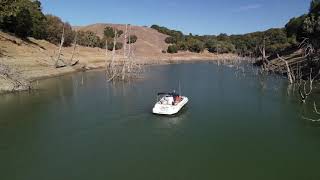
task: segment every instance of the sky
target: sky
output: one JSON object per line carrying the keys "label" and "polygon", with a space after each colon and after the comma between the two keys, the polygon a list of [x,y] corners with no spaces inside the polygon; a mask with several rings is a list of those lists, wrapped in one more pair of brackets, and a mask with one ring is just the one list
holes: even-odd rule
{"label": "sky", "polygon": [[61,17],[63,21],[67,21],[73,25],[87,25],[97,23],[112,23],[123,24],[127,23],[133,25],[148,26],[156,24],[181,31],[186,34],[211,35],[216,35],[221,33],[234,34],[242,34],[252,32],[265,30],[270,28],[283,27],[293,17],[300,16],[308,11],[311,0],[112,0],[41,0],[44,13],[52,14]]}

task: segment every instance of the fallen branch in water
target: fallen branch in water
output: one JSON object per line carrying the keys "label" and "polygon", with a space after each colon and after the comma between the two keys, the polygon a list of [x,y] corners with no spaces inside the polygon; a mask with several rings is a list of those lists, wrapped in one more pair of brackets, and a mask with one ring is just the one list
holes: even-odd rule
{"label": "fallen branch in water", "polygon": [[293,84],[295,80],[294,76],[292,75],[291,70],[287,61],[281,57],[280,58],[279,54],[277,54],[277,57],[282,61],[285,63],[287,70],[287,76],[290,84]]}
{"label": "fallen branch in water", "polygon": [[[315,119],[307,118],[303,116],[302,118],[309,121],[316,122],[320,122],[320,119]],[[313,106],[314,108],[314,112],[318,115],[320,115],[320,112],[318,111],[316,103],[314,102]]]}
{"label": "fallen branch in water", "polygon": [[303,88],[302,90],[301,85],[302,83],[299,83],[299,92],[301,99],[302,103],[305,103],[308,96],[311,95],[313,88],[313,83],[316,78],[320,75],[320,70],[312,79],[312,68],[310,69],[309,80],[309,88],[308,93],[306,89],[307,82],[303,80],[300,80],[303,82]]}

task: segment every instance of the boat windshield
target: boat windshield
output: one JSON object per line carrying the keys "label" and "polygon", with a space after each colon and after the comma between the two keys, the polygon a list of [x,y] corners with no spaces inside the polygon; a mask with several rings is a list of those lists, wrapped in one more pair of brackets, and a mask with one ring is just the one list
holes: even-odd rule
{"label": "boat windshield", "polygon": [[160,92],[162,93],[158,93],[158,96],[173,96],[171,97],[181,96],[179,94],[174,92],[172,93]]}

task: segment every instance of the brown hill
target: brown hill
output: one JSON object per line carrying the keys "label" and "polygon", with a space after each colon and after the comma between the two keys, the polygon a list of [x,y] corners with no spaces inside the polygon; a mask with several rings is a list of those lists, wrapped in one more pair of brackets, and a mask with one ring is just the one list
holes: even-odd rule
{"label": "brown hill", "polygon": [[[158,31],[148,27],[136,26],[131,26],[131,34],[135,35],[139,38],[138,39],[136,43],[134,43],[134,47],[135,51],[134,52],[136,56],[140,57],[145,56],[143,57],[157,56],[161,55],[163,50],[166,50],[168,46],[165,42],[165,38],[168,37],[168,36],[158,32]],[[75,30],[90,31],[97,33],[98,36],[103,37],[103,32],[105,27],[107,26],[115,28],[119,30],[125,31],[125,25],[115,24],[106,24],[98,23],[100,24],[96,24],[85,26],[80,26],[74,27]],[[121,35],[119,41],[123,40]]]}

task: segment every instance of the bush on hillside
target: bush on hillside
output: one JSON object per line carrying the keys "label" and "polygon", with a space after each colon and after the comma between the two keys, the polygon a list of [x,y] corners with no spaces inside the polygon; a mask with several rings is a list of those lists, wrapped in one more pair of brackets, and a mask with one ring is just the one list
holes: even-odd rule
{"label": "bush on hillside", "polygon": [[110,39],[115,37],[115,31],[117,31],[117,34],[119,38],[123,33],[123,31],[121,30],[119,30],[109,26],[106,26],[104,30],[104,37],[108,38]]}
{"label": "bush on hillside", "polygon": [[167,44],[176,44],[177,43],[177,39],[173,37],[170,36],[166,38],[165,41]]}
{"label": "bush on hillside", "polygon": [[90,47],[101,47],[102,45],[101,46],[102,40],[96,35],[97,34],[91,31],[78,31],[77,34],[77,41],[79,45]]}
{"label": "bush on hillside", "polygon": [[129,39],[128,37],[127,44],[131,43],[129,44],[131,44],[136,42],[138,38],[136,35],[130,35],[130,41],[129,43]]}
{"label": "bush on hillside", "polygon": [[[115,49],[116,50],[122,49],[123,47],[123,43],[119,42],[116,42]],[[108,50],[112,51],[113,49],[114,43],[112,42],[108,42],[108,46],[107,44]]]}
{"label": "bush on hillside", "polygon": [[169,45],[167,51],[169,53],[174,54],[172,53],[177,53],[178,51],[178,49],[176,45]]}

